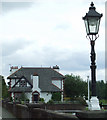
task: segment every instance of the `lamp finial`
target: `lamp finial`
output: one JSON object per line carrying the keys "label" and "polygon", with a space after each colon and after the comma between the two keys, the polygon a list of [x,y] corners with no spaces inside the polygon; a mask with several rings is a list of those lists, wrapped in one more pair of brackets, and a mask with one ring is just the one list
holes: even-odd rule
{"label": "lamp finial", "polygon": [[91,5],[92,8],[94,5],[94,3],[92,1],[90,5]]}

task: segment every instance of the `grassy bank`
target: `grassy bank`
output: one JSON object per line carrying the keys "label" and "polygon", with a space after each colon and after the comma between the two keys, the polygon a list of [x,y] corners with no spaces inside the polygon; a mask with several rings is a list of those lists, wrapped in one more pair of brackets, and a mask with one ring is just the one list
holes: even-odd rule
{"label": "grassy bank", "polygon": [[100,99],[100,103],[105,104],[107,104],[107,100],[102,99],[101,101]]}

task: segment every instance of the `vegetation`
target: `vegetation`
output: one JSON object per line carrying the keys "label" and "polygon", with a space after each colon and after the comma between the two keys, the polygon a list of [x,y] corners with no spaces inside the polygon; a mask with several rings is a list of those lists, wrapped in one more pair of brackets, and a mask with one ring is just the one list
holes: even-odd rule
{"label": "vegetation", "polygon": [[39,101],[40,102],[45,103],[45,102],[44,98],[40,98]]}
{"label": "vegetation", "polygon": [[54,101],[61,101],[61,93],[59,92],[54,92],[56,93],[52,93],[52,98],[50,98]]}
{"label": "vegetation", "polygon": [[96,86],[96,93],[98,97],[100,100],[103,99],[107,99],[106,94],[107,93],[106,90],[106,85],[102,79],[101,81],[97,81]]}
{"label": "vegetation", "polygon": [[48,101],[47,104],[54,104],[54,101],[52,99]]}
{"label": "vegetation", "polygon": [[103,99],[100,100],[100,105],[102,103],[107,105],[107,100]]}
{"label": "vegetation", "polygon": [[[107,102],[107,91],[106,93],[107,89],[107,83],[103,83],[105,82],[102,80],[101,81],[97,81],[96,84],[96,94],[99,100],[102,101],[103,105],[104,104],[106,103],[107,104],[106,100]],[[91,89],[91,85],[92,85],[90,81],[90,91]]]}
{"label": "vegetation", "polygon": [[4,77],[2,75],[2,98],[5,99],[10,97],[8,92],[8,88],[5,81]]}
{"label": "vegetation", "polygon": [[83,79],[79,77],[81,76],[69,75],[64,76],[66,77],[65,81],[64,82],[64,92],[66,96],[66,97],[70,97],[72,99],[79,97],[87,96],[87,83],[86,82],[82,80]]}
{"label": "vegetation", "polygon": [[22,103],[23,105],[25,102],[29,103],[29,100],[26,95],[25,92],[22,92],[21,96],[20,96],[19,100],[16,100],[16,103],[18,101]]}
{"label": "vegetation", "polygon": [[[64,82],[64,93],[67,99],[70,100],[74,100],[78,98],[80,99],[82,97],[83,99],[84,95],[86,100],[87,98],[87,93],[88,95],[87,90],[87,82],[83,81],[80,76],[71,75],[67,75],[65,76],[66,78]],[[107,104],[107,91],[106,93],[107,89],[107,83],[103,83],[105,82],[102,80],[101,81],[97,81],[96,84],[96,93],[101,103],[102,102],[103,104]],[[91,95],[91,80],[90,82],[90,97]]]}

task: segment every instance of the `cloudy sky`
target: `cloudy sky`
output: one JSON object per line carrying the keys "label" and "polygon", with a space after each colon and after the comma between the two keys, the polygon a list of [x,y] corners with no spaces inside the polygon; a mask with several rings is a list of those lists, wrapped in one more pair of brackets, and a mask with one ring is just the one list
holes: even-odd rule
{"label": "cloudy sky", "polygon": [[[18,0],[19,2],[11,0],[11,1],[2,0],[0,4],[0,40],[2,48],[1,51],[1,66],[2,64],[1,74],[5,76],[5,77],[9,75],[9,67],[12,66],[19,66],[19,67],[23,66],[48,67],[56,65],[60,66],[60,72],[65,75],[65,74],[69,74],[73,73],[75,75],[79,75],[85,80],[90,73],[90,50],[91,52],[90,41],[86,38],[86,34],[84,22],[82,18],[88,11],[90,6],[91,0],[34,0]],[[97,76],[97,80],[105,80],[105,0],[93,0],[97,11],[104,14],[101,21],[99,33],[99,37],[96,41],[95,49],[96,53]]]}

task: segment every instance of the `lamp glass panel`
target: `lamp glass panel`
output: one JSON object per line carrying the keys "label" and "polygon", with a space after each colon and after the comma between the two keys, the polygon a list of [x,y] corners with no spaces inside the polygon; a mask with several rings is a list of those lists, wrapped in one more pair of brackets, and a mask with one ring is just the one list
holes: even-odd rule
{"label": "lamp glass panel", "polygon": [[99,27],[98,22],[99,24],[98,19],[88,19],[89,26],[89,30],[90,34],[93,33],[93,34],[97,34],[98,32],[98,25]]}
{"label": "lamp glass panel", "polygon": [[86,20],[84,20],[86,29],[87,34],[89,34],[89,28],[88,21]]}

